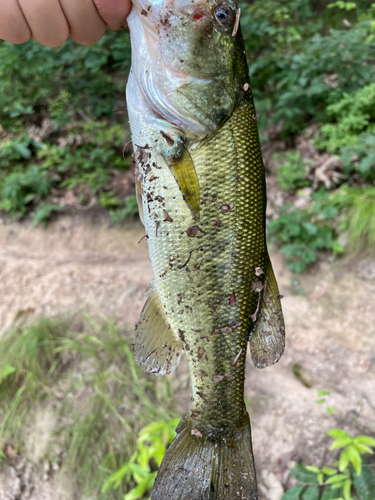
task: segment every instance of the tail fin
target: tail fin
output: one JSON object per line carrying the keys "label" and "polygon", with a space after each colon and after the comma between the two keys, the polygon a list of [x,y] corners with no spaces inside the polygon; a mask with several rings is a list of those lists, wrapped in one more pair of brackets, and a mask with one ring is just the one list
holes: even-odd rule
{"label": "tail fin", "polygon": [[251,441],[251,435],[249,418],[247,417],[245,425],[240,429],[234,439],[226,439],[215,440],[204,436],[190,425],[184,425],[183,429],[177,436],[168,450],[160,467],[151,496],[151,500],[257,500],[257,489]]}

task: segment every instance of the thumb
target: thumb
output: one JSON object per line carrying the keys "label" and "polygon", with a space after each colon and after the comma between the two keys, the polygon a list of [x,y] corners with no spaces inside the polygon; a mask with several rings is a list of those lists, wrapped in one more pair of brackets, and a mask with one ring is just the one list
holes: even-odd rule
{"label": "thumb", "polygon": [[132,7],[131,0],[93,0],[94,3],[101,17],[109,28],[113,30],[117,30],[122,29],[126,27],[126,19]]}

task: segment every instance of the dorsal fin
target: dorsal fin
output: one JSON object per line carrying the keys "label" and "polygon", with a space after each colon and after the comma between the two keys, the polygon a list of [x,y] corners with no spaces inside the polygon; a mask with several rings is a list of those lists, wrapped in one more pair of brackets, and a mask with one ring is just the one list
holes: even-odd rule
{"label": "dorsal fin", "polygon": [[259,368],[264,368],[272,365],[280,359],[284,351],[285,345],[285,327],[278,287],[269,256],[268,255],[265,273],[265,286],[260,305],[260,309],[250,341],[251,355],[254,365]]}
{"label": "dorsal fin", "polygon": [[171,328],[168,322],[158,294],[151,285],[150,290],[150,294],[142,310],[139,321],[136,326],[136,331],[135,340],[133,346],[135,359],[138,364],[144,371],[158,375],[168,374],[174,371],[180,361],[182,349],[180,341],[178,337]]}

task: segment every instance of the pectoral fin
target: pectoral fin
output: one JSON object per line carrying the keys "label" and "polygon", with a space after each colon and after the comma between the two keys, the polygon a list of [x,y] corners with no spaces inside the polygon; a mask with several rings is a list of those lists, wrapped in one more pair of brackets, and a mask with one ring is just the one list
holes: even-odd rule
{"label": "pectoral fin", "polygon": [[185,201],[194,215],[198,214],[200,210],[200,191],[199,180],[190,154],[185,144],[181,141],[176,147],[178,154],[171,156],[164,155],[164,158],[172,173],[183,195]]}
{"label": "pectoral fin", "polygon": [[144,371],[158,375],[168,374],[174,371],[180,361],[182,348],[179,338],[170,327],[159,297],[156,291],[151,286],[151,292],[142,310],[139,322],[136,326],[136,333],[133,347],[135,360]]}
{"label": "pectoral fin", "polygon": [[256,322],[255,327],[250,340],[251,355],[254,365],[259,368],[264,368],[278,362],[284,352],[285,344],[285,327],[278,287],[270,259],[268,256],[265,272],[266,277],[265,282],[265,287],[262,294],[259,313]]}

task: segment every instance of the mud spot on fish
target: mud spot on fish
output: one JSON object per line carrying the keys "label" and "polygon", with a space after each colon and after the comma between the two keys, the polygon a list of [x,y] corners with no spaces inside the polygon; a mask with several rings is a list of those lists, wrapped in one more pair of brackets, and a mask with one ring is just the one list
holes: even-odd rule
{"label": "mud spot on fish", "polygon": [[243,87],[243,90],[246,92],[249,90],[250,86],[248,83],[245,83]]}
{"label": "mud spot on fish", "polygon": [[232,364],[236,366],[239,359],[243,351],[243,349],[240,349],[239,353],[237,354],[232,363]]}
{"label": "mud spot on fish", "polygon": [[215,384],[217,384],[221,382],[225,378],[224,375],[217,375],[213,377],[213,380]]}
{"label": "mud spot on fish", "polygon": [[197,390],[196,394],[207,403],[208,402],[203,393],[204,392],[198,391]]}
{"label": "mud spot on fish", "polygon": [[185,343],[186,342],[184,334],[185,334],[185,331],[180,329],[179,328],[178,333],[179,337],[181,341],[181,342]]}
{"label": "mud spot on fish", "polygon": [[236,296],[234,292],[233,292],[229,299],[229,304],[232,308],[236,303]]}
{"label": "mud spot on fish", "polygon": [[194,435],[199,438],[202,438],[202,435],[200,431],[196,429],[192,429],[191,431],[191,435]]}
{"label": "mud spot on fish", "polygon": [[167,134],[161,130],[160,129],[160,133],[162,136],[166,141],[169,146],[173,146],[175,143],[175,141]]}
{"label": "mud spot on fish", "polygon": [[178,301],[179,306],[184,298],[185,300],[185,294],[183,293],[179,293],[181,294],[177,294],[178,299],[177,299]]}
{"label": "mud spot on fish", "polygon": [[141,15],[147,17],[148,13],[145,9],[142,9],[141,11]]}
{"label": "mud spot on fish", "polygon": [[215,226],[220,227],[222,223],[223,222],[219,219],[216,219],[214,223]]}
{"label": "mud spot on fish", "polygon": [[164,221],[169,222],[173,222],[173,220],[165,209],[163,209]]}
{"label": "mud spot on fish", "polygon": [[142,165],[146,163],[151,156],[152,155],[145,150],[150,148],[149,147],[148,145],[143,146],[145,147],[138,146],[134,154],[134,158],[136,162]]}
{"label": "mud spot on fish", "polygon": [[202,412],[197,410],[192,410],[190,414],[191,418],[193,419],[197,419],[198,417]]}
{"label": "mud spot on fish", "polygon": [[217,207],[220,210],[225,213],[227,213],[234,209],[234,203],[229,203],[231,204],[224,204]]}
{"label": "mud spot on fish", "polygon": [[264,271],[261,269],[263,268],[257,267],[255,269],[255,275],[258,277],[262,276],[263,274],[264,276]]}
{"label": "mud spot on fish", "polygon": [[[198,233],[199,232],[203,234],[207,234],[198,226],[194,225],[195,226],[190,226],[186,231],[187,235],[190,237],[196,237]],[[202,236],[198,236],[198,238],[202,238]]]}
{"label": "mud spot on fish", "polygon": [[252,291],[259,293],[264,289],[264,287],[263,283],[259,280],[255,280],[252,284]]}
{"label": "mud spot on fish", "polygon": [[203,347],[199,347],[198,350],[198,359],[200,360],[203,356],[206,351],[205,350]]}
{"label": "mud spot on fish", "polygon": [[214,330],[212,334],[213,335],[217,335],[225,333],[230,333],[234,330],[241,325],[241,323],[237,321],[232,321],[229,325],[229,326]]}
{"label": "mud spot on fish", "polygon": [[197,226],[190,226],[186,231],[187,235],[190,237],[196,237],[199,231],[199,227]]}

